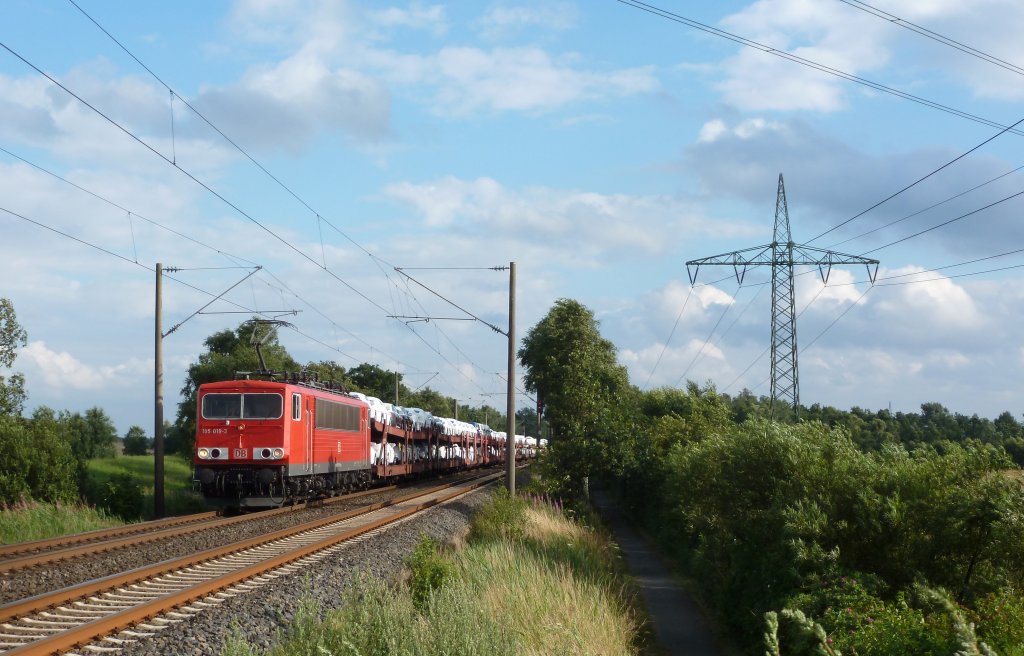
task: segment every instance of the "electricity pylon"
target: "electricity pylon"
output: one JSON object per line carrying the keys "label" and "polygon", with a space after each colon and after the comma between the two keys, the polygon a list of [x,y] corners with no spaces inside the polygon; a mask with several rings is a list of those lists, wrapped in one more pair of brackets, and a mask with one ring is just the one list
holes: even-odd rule
{"label": "electricity pylon", "polygon": [[816,266],[826,285],[833,265],[865,264],[869,278],[874,285],[879,264],[878,260],[796,244],[792,240],[782,173],[779,173],[773,243],[685,262],[691,285],[695,284],[700,266],[733,266],[738,284],[742,284],[748,267],[757,266],[770,266],[772,271],[771,326],[771,410],[773,418],[777,399],[790,401],[795,414],[799,417],[799,389],[797,336],[794,306],[794,266]]}

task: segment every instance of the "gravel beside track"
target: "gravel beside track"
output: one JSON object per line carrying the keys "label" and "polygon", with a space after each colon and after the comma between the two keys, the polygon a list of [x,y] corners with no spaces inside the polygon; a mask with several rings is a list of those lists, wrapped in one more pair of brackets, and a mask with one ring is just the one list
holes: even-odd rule
{"label": "gravel beside track", "polygon": [[281,577],[255,590],[226,600],[215,609],[210,609],[161,631],[156,636],[125,647],[119,654],[126,656],[174,654],[200,656],[219,654],[228,638],[237,635],[260,649],[269,648],[292,621],[300,599],[312,599],[325,611],[340,606],[342,593],[359,574],[393,579],[402,569],[404,560],[424,533],[444,542],[469,528],[471,516],[487,499],[495,488],[491,485],[472,492],[442,506],[434,508],[344,547],[331,558],[315,564],[312,568]]}
{"label": "gravel beside track", "polygon": [[438,480],[428,480],[397,490],[383,490],[379,493],[339,502],[323,507],[296,506],[294,511],[263,519],[255,512],[253,520],[224,527],[107,552],[0,575],[0,605],[114,574],[199,552],[208,549],[266,534],[302,522],[309,521],[410,493],[415,490],[440,485]]}

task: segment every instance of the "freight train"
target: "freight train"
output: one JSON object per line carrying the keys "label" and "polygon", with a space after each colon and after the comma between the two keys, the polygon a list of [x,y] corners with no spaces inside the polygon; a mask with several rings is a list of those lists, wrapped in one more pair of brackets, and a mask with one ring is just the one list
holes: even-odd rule
{"label": "freight train", "polygon": [[[348,392],[310,376],[285,374],[258,381],[242,375],[233,380],[202,384],[198,391],[196,446],[194,454],[194,483],[211,506],[240,509],[268,508],[367,488],[379,482],[505,463],[507,435],[480,424],[438,417],[419,409],[395,406],[361,394]],[[533,458],[546,441],[520,435],[515,437],[516,459]]]}

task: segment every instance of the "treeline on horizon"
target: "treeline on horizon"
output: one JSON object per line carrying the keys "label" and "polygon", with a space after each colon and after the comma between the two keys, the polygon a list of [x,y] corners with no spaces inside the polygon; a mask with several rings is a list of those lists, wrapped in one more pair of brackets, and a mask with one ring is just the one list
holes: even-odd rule
{"label": "treeline on horizon", "polygon": [[[921,403],[920,412],[892,412],[887,409],[873,411],[854,406],[850,411],[816,403],[809,406],[801,406],[799,420],[805,422],[818,421],[830,427],[841,427],[861,449],[876,451],[888,442],[900,443],[911,448],[925,444],[938,445],[944,442],[962,443],[971,440],[1003,447],[1018,466],[1024,466],[1024,423],[1018,421],[1010,411],[1004,411],[994,419],[952,412],[939,402]],[[771,418],[771,403],[767,396],[755,396],[747,389],[734,396],[722,393],[717,395],[731,406],[734,421],[739,425],[751,418]],[[776,419],[785,423],[794,423],[796,419],[790,405],[777,403],[775,411]]]}

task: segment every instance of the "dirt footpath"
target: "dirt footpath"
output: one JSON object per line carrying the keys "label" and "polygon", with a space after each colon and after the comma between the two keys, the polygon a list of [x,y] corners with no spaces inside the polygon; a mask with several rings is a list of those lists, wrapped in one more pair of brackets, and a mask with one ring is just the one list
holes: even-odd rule
{"label": "dirt footpath", "polygon": [[621,548],[629,571],[636,579],[641,590],[642,598],[651,619],[658,648],[674,656],[716,656],[720,654],[700,612],[692,600],[672,577],[669,570],[652,547],[627,522],[609,496],[601,491],[595,491],[592,500]]}

